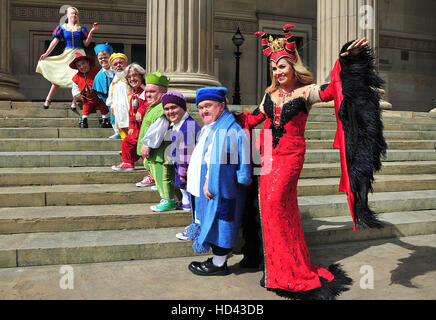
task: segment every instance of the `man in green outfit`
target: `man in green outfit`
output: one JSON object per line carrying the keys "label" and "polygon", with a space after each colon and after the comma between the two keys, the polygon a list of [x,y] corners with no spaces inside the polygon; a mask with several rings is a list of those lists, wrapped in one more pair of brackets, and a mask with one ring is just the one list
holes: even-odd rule
{"label": "man in green outfit", "polygon": [[146,76],[146,86],[144,92],[145,97],[149,105],[143,119],[138,141],[137,151],[139,155],[144,155],[144,167],[150,172],[156,183],[161,199],[159,204],[151,206],[150,209],[157,212],[172,210],[176,208],[174,196],[174,169],[171,159],[166,158],[172,154],[165,156],[165,151],[172,141],[165,141],[164,138],[168,131],[169,123],[165,115],[161,101],[162,96],[166,93],[169,85],[169,78],[157,71]]}

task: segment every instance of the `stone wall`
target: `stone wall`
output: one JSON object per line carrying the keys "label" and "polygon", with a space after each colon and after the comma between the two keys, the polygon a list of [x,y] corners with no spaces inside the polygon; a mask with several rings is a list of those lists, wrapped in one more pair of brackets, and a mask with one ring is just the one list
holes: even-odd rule
{"label": "stone wall", "polygon": [[[229,89],[229,99],[233,95],[235,74],[234,46],[231,39],[238,26],[246,39],[242,47],[240,82],[241,100],[243,104],[255,104],[259,102],[266,84],[267,72],[265,65],[265,59],[261,53],[258,39],[252,34],[259,29],[278,34],[284,23],[292,23],[297,26],[292,33],[302,39],[304,48],[302,56],[304,61],[316,77],[317,63],[317,0],[295,0],[291,1],[275,0],[215,0],[215,18],[214,22],[215,36],[215,75],[220,82]],[[410,1],[404,0],[379,0],[379,50],[378,54],[380,75],[386,82],[386,98],[393,106],[393,110],[406,110],[427,111],[434,108],[436,77],[436,22],[433,18],[433,14],[436,10],[436,2],[431,0]],[[51,40],[51,33],[63,15],[58,12],[62,5],[58,1],[52,0],[46,1],[42,4],[35,0],[11,0],[11,30],[12,72],[20,83],[20,91],[32,100],[44,100],[50,85],[43,77],[34,72],[39,56],[43,53],[46,42]],[[103,1],[74,1],[75,6],[79,8],[81,23],[89,28],[94,21],[99,21],[101,26],[100,31],[93,37],[93,42],[107,42],[123,44],[125,53],[131,58],[133,49],[146,44],[146,0],[136,0],[125,3],[119,0]],[[55,96],[55,100],[70,100],[69,90],[60,90]]]}
{"label": "stone wall", "polygon": [[433,16],[436,11],[436,1],[382,0],[380,4],[380,52],[379,59],[381,76],[386,82],[386,98],[393,106],[393,110],[405,110],[428,111],[435,107],[436,96],[435,92],[436,84],[436,21]]}

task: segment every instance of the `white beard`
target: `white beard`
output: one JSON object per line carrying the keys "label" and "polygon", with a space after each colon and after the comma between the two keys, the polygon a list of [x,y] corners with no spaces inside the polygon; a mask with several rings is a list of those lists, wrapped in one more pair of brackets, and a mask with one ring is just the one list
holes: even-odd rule
{"label": "white beard", "polygon": [[126,69],[120,72],[115,72],[115,75],[117,78],[126,79],[126,74],[127,76],[126,71],[127,71]]}

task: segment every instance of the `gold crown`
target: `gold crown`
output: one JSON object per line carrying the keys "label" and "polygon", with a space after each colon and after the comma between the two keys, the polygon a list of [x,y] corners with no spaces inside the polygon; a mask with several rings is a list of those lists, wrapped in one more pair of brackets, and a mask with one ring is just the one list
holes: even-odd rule
{"label": "gold crown", "polygon": [[271,49],[273,53],[275,52],[279,52],[283,50],[285,46],[286,42],[286,38],[281,38],[273,39],[273,38],[270,34],[269,39],[269,43],[268,45]]}

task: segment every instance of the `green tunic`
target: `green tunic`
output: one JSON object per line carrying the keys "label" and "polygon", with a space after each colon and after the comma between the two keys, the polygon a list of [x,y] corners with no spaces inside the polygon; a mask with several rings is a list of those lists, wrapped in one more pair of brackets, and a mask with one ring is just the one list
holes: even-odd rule
{"label": "green tunic", "polygon": [[[155,105],[148,108],[143,119],[138,139],[137,150],[138,155],[142,156],[141,149],[143,144],[142,140],[150,126],[158,119],[162,116],[164,116],[164,112],[163,107],[161,102]],[[147,157],[147,161],[155,162],[166,163],[164,156],[165,149],[171,144],[171,141],[166,141],[164,140],[160,146],[156,149],[152,149],[151,154]]]}

